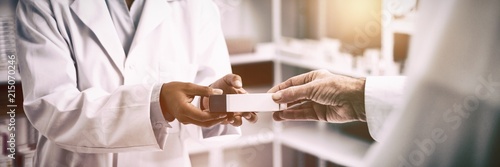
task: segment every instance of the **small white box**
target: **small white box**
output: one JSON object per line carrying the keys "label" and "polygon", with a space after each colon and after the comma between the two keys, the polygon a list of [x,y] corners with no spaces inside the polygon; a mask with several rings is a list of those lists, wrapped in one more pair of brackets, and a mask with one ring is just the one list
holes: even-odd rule
{"label": "small white box", "polygon": [[275,102],[272,98],[272,93],[258,93],[256,94],[236,94],[214,95],[210,96],[209,108],[211,112],[271,112],[278,111],[282,110],[286,108],[286,104],[279,104]]}

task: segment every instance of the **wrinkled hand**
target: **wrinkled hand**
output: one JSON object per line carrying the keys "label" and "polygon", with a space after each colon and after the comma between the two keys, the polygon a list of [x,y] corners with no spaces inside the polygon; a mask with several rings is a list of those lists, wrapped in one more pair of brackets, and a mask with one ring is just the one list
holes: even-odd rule
{"label": "wrinkled hand", "polygon": [[[235,74],[229,74],[211,84],[210,87],[213,88],[222,89],[225,95],[226,94],[244,94],[248,93],[242,88],[242,81],[241,77]],[[252,123],[256,122],[258,118],[255,112],[242,112],[240,113],[227,113],[228,115],[227,119],[223,123],[227,124],[228,123],[234,126],[241,126],[242,124],[242,117],[243,117],[248,121]],[[202,108],[208,108],[209,104],[209,98],[204,97],[202,101]]]}
{"label": "wrinkled hand", "polygon": [[172,121],[175,119],[184,124],[193,124],[204,127],[209,127],[220,123],[226,120],[227,114],[225,113],[211,113],[207,111],[203,111],[191,104],[195,96],[207,96],[215,94],[222,94],[222,90],[198,85],[190,83],[175,82],[171,82],[162,85],[160,96],[160,106],[164,116],[167,121]]}
{"label": "wrinkled hand", "polygon": [[305,101],[311,101],[300,106],[273,113],[273,117],[275,121],[290,120],[313,120],[337,123],[347,122],[359,120],[360,121],[366,121],[364,106],[364,86],[365,80],[340,75],[336,75],[324,70],[318,70],[293,77],[278,85],[270,89],[268,92],[273,93],[273,100],[279,103],[285,103],[292,104]]}

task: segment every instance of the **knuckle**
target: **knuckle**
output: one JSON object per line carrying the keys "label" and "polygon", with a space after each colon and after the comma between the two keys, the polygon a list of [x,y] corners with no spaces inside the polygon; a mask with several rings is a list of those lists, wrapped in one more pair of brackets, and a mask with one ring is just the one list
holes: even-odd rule
{"label": "knuckle", "polygon": [[186,83],[180,82],[174,81],[176,82],[172,82],[173,85],[177,87],[181,87],[182,88],[186,86]]}
{"label": "knuckle", "polygon": [[318,72],[316,73],[323,74],[329,73],[329,71],[325,69],[321,69],[316,71]]}
{"label": "knuckle", "polygon": [[232,125],[237,126],[241,126],[242,124],[242,122],[240,121],[236,122]]}
{"label": "knuckle", "polygon": [[213,92],[213,88],[209,87],[204,87],[204,89],[202,90],[204,90],[206,94],[211,94]]}
{"label": "knuckle", "polygon": [[181,115],[182,116],[178,116],[177,119],[179,122],[183,123],[187,122],[187,121],[186,117]]}
{"label": "knuckle", "polygon": [[231,80],[234,76],[236,74],[226,74],[223,78],[226,80]]}
{"label": "knuckle", "polygon": [[232,74],[234,79],[238,79],[241,80],[241,76],[237,74]]}
{"label": "knuckle", "polygon": [[187,87],[189,89],[195,87],[195,84],[191,83],[186,83],[184,84],[186,89]]}
{"label": "knuckle", "polygon": [[258,116],[256,114],[252,114],[249,119],[246,119],[254,123],[258,120]]}

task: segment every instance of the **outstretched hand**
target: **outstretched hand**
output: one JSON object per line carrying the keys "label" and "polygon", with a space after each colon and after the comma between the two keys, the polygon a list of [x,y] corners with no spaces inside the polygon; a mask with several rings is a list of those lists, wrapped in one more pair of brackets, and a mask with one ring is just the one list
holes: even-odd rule
{"label": "outstretched hand", "polygon": [[290,105],[300,102],[311,101],[300,106],[273,113],[273,117],[275,121],[292,120],[313,120],[339,123],[344,122],[357,121],[355,120],[365,121],[366,119],[364,108],[364,86],[365,80],[340,75],[336,75],[324,70],[318,70],[293,77],[278,85],[270,89],[268,92],[273,93],[273,99],[278,103],[287,103]]}

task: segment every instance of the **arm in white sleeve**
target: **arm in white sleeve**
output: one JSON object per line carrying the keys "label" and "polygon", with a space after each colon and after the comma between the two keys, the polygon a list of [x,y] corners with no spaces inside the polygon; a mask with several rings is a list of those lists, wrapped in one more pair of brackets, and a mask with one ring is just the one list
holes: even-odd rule
{"label": "arm in white sleeve", "polygon": [[367,77],[365,85],[365,110],[367,122],[370,134],[375,140],[379,139],[380,132],[383,128],[386,119],[397,105],[401,104],[403,96],[403,90],[406,78],[407,77],[401,76],[379,76],[375,77]]}
{"label": "arm in white sleeve", "polygon": [[18,56],[23,85],[25,113],[35,128],[46,138],[60,147],[74,152],[95,153],[105,153],[127,151],[152,150],[159,150],[159,141],[154,134],[150,119],[151,95],[154,84],[143,84],[120,86],[113,90],[106,90],[100,87],[79,88],[77,69],[68,41],[60,33],[60,24],[56,20],[50,6],[47,1],[20,1],[17,9],[18,27]]}

